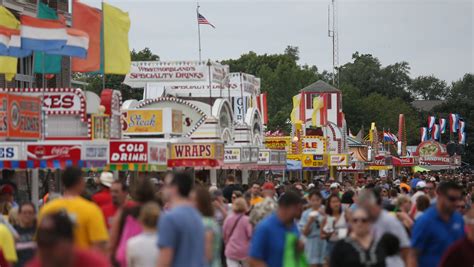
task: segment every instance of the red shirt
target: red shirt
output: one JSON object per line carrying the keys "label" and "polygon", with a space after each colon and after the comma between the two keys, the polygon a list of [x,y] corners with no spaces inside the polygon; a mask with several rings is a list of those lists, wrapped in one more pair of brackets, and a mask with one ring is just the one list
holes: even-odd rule
{"label": "red shirt", "polygon": [[110,228],[112,221],[118,209],[119,208],[112,203],[111,203],[101,207],[102,212],[103,212],[107,227]]}
{"label": "red shirt", "polygon": [[[72,267],[83,267],[87,266],[102,267],[107,267],[111,266],[110,263],[105,256],[102,255],[97,252],[88,250],[79,249],[75,249],[74,254],[74,262]],[[33,260],[26,264],[26,267],[39,267],[43,266],[40,261],[37,255]]]}
{"label": "red shirt", "polygon": [[112,199],[110,191],[108,188],[104,188],[92,196],[92,200],[102,209],[105,206],[109,204],[112,204]]}
{"label": "red shirt", "polygon": [[466,237],[460,240],[459,240],[449,247],[447,251],[444,254],[440,263],[439,267],[470,267],[474,266],[474,242],[471,241]]}

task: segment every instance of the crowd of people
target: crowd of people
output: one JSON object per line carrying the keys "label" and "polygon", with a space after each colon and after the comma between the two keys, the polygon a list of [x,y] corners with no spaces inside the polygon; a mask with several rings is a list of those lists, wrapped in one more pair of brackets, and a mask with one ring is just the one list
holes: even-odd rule
{"label": "crowd of people", "polygon": [[394,181],[385,177],[344,178],[338,181],[331,178],[308,181],[282,182],[269,180],[261,184],[241,185],[234,176],[228,176],[222,189],[212,185],[198,184],[190,174],[182,172],[169,172],[161,179],[139,179],[131,191],[126,181],[121,181],[110,172],[102,172],[94,190],[86,189],[86,182],[80,169],[70,167],[63,171],[61,177],[64,192],[60,195],[45,197],[38,212],[32,203],[17,203],[14,198],[16,188],[9,184],[0,185],[0,258],[0,266],[57,267],[73,266],[166,267],[216,267],[220,266],[281,267],[303,266],[358,267],[397,267],[404,266],[437,267],[474,267],[474,178],[469,174],[441,174],[419,173],[402,175]]}

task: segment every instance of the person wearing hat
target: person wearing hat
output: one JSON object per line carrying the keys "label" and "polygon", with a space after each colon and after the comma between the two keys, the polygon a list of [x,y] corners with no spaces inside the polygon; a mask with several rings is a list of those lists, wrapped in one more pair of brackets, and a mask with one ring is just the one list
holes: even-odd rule
{"label": "person wearing hat", "polygon": [[274,198],[275,194],[275,188],[274,184],[270,182],[265,182],[262,187],[262,194],[264,198],[263,201],[255,205],[255,206],[250,213],[250,221],[254,226],[258,224],[261,220],[265,218],[277,209],[277,203]]}
{"label": "person wearing hat", "polygon": [[113,174],[110,172],[102,172],[99,179],[99,185],[100,187],[99,191],[92,196],[92,200],[102,209],[106,206],[112,203],[112,198],[111,194],[110,189],[111,186],[114,181]]}

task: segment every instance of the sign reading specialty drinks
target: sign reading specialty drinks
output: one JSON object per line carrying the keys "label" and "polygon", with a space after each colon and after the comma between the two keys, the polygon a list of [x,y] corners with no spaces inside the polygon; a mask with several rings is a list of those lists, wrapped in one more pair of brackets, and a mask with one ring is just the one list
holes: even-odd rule
{"label": "sign reading specialty drinks", "polygon": [[112,164],[142,163],[148,163],[148,143],[139,141],[111,141],[109,151],[109,162]]}
{"label": "sign reading specialty drinks", "polygon": [[139,109],[137,110],[128,110],[123,113],[123,132],[126,134],[134,133],[149,134],[163,133],[163,111],[160,109],[149,110],[143,109]]}
{"label": "sign reading specialty drinks", "polygon": [[137,88],[145,87],[147,83],[152,83],[167,86],[178,83],[179,84],[184,84],[190,82],[208,82],[210,68],[212,82],[217,83],[222,83],[227,73],[227,67],[214,62],[212,62],[210,67],[203,61],[171,61],[167,62],[161,61],[138,61],[136,62],[132,62],[129,74],[127,74],[124,83],[132,87]]}

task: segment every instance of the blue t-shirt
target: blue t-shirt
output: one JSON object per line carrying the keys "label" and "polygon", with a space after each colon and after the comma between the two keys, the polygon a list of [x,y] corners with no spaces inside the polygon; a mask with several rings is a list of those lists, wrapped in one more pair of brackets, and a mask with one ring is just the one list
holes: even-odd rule
{"label": "blue t-shirt", "polygon": [[412,247],[418,251],[418,267],[429,267],[438,266],[439,263],[444,252],[456,241],[464,237],[464,222],[462,216],[457,211],[452,215],[448,222],[442,220],[435,206],[431,206],[423,215],[416,220],[412,232]]}
{"label": "blue t-shirt", "polygon": [[294,223],[289,227],[285,226],[276,215],[277,214],[273,213],[258,224],[253,235],[250,246],[249,256],[255,259],[261,260],[267,264],[267,266],[276,267],[282,267],[283,263],[284,248],[286,240],[286,233],[293,233],[299,236],[299,233],[296,224]]}
{"label": "blue t-shirt", "polygon": [[176,267],[201,267],[205,266],[204,235],[204,230],[202,218],[196,209],[190,206],[186,206],[182,205],[174,208],[160,217],[158,225],[158,234],[159,232],[158,245],[159,248],[172,248],[174,253],[171,266]]}
{"label": "blue t-shirt", "polygon": [[415,190],[416,188],[417,183],[421,180],[418,178],[413,178],[410,183],[410,188],[411,186],[412,190]]}

